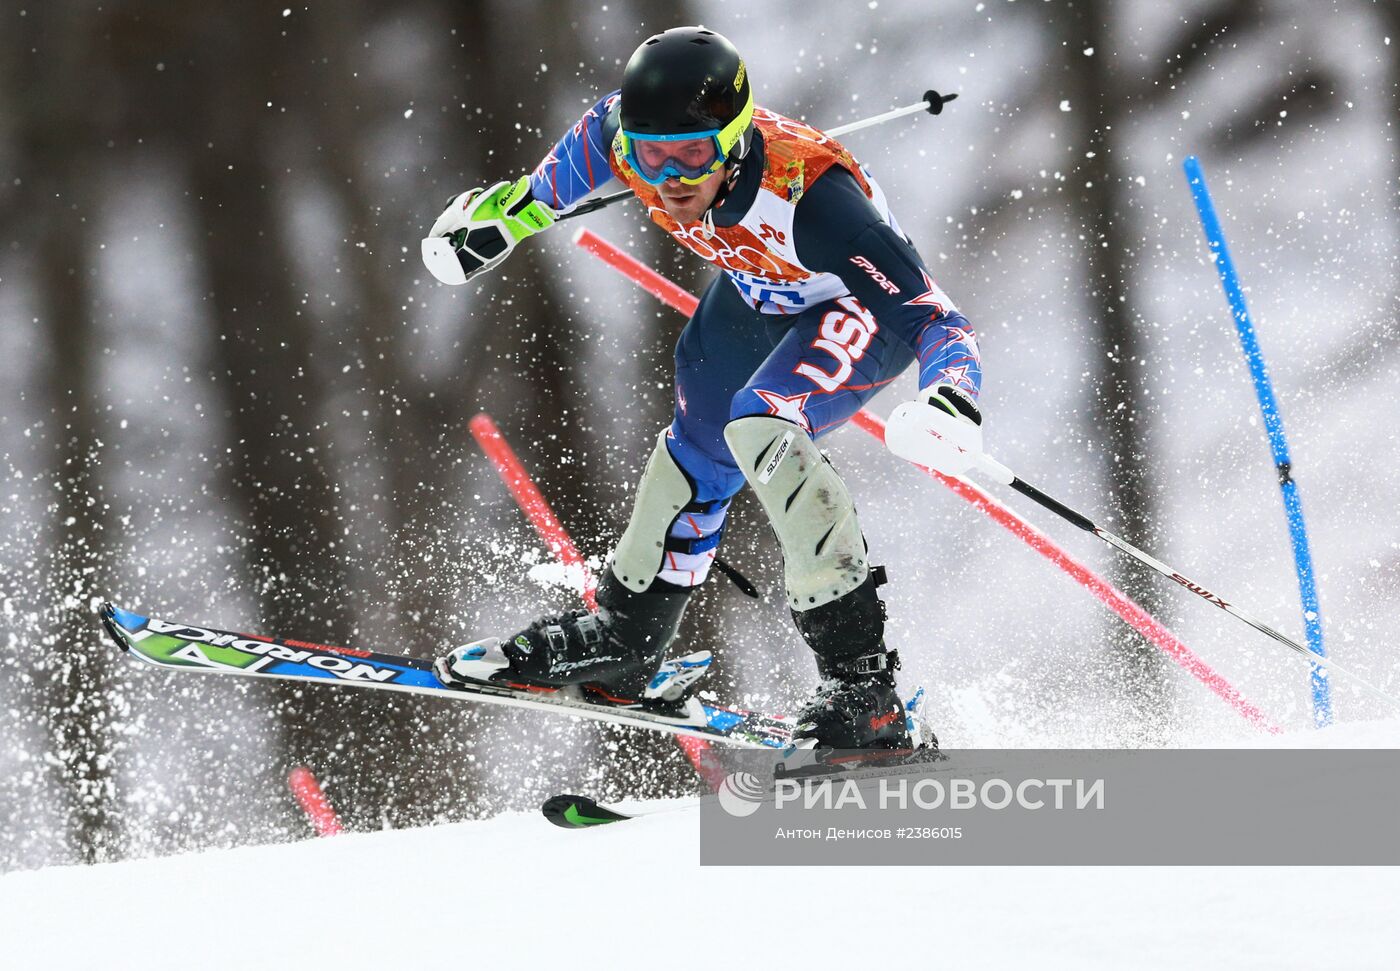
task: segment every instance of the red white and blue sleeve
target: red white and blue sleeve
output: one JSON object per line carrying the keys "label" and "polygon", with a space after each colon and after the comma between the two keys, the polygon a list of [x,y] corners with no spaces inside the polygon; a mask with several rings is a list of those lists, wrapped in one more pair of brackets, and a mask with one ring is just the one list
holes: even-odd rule
{"label": "red white and blue sleeve", "polygon": [[609,162],[611,146],[618,125],[616,108],[621,92],[615,91],[598,100],[562,137],[529,176],[533,197],[560,214],[570,211],[583,198],[614,178]]}
{"label": "red white and blue sleeve", "polygon": [[809,269],[837,274],[850,291],[874,315],[880,326],[898,335],[917,354],[920,390],[948,383],[977,398],[983,381],[980,353],[973,327],[930,276],[918,252],[903,234],[885,222],[852,176],[843,169],[832,167],[812,184],[798,203],[794,219],[794,241],[800,261]]}

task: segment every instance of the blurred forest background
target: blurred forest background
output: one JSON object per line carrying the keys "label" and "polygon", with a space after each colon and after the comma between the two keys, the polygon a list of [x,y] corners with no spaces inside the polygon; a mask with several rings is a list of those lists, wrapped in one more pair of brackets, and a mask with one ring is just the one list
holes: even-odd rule
{"label": "blurred forest background", "polygon": [[[1330,649],[1393,691],[1400,672],[1389,643],[1400,598],[1395,380],[1400,222],[1400,4],[1391,0],[981,0],[763,5],[710,1],[582,3],[467,0],[192,5],[144,0],[2,0],[0,33],[0,870],[306,836],[283,780],[289,766],[309,764],[352,827],[405,826],[527,808],[558,787],[644,795],[684,792],[693,776],[674,743],[642,733],[410,698],[169,677],[122,660],[101,635],[93,611],[103,598],[170,619],[423,654],[573,602],[465,428],[479,410],[494,416],[587,556],[602,559],[625,523],[634,478],[671,409],[670,350],[683,321],[572,247],[564,229],[526,245],[492,277],[458,289],[437,286],[418,261],[418,241],[451,193],[530,170],[652,31],[698,21],[726,33],[746,55],[759,103],[824,127],[915,101],[929,86],[962,94],[943,116],[895,122],[845,140],[881,181],[902,224],[982,337],[988,446],[1014,468],[1295,637],[1302,626],[1276,484],[1247,376],[1179,167],[1185,154],[1202,156],[1269,354],[1313,531]],[[873,550],[890,568],[891,645],[902,649],[905,684],[927,684],[944,746],[1194,744],[1246,737],[1248,726],[1035,555],[853,430],[824,440],[854,489]],[[1081,558],[1111,575],[1282,724],[1308,725],[1307,671],[1270,643],[1117,561],[1065,525],[1022,509]],[[712,688],[733,701],[788,707],[813,685],[814,668],[776,597],[757,605],[712,581],[687,623],[690,642],[720,652]],[[622,204],[587,224],[697,292],[712,274]],[[772,591],[782,584],[778,553],[754,503],[739,501],[725,554]],[[1339,720],[1384,714],[1338,684]],[[875,404],[881,415],[914,389],[904,383]]]}

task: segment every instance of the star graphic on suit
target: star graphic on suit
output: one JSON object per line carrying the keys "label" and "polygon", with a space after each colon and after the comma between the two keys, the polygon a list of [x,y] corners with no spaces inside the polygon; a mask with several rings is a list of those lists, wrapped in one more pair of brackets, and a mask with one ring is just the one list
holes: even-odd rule
{"label": "star graphic on suit", "polygon": [[926,306],[934,308],[934,317],[940,316],[945,310],[941,299],[943,295],[926,271],[920,270],[926,290],[921,294],[905,302],[905,306]]}
{"label": "star graphic on suit", "polygon": [[971,388],[975,387],[969,376],[970,365],[965,364],[944,368],[940,376],[943,381],[958,387],[966,387]]}
{"label": "star graphic on suit", "polygon": [[811,392],[805,392],[791,396],[785,396],[766,390],[755,389],[755,393],[768,405],[770,415],[794,422],[810,433],[810,425],[803,410]]}
{"label": "star graphic on suit", "polygon": [[980,352],[977,342],[975,333],[971,327],[946,326],[948,342],[960,342],[969,348],[970,352],[980,356]]}

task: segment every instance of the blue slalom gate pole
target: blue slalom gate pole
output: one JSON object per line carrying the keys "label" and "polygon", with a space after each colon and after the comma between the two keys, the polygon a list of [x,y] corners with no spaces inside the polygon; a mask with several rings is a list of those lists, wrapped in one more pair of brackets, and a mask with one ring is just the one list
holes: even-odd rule
{"label": "blue slalom gate pole", "polygon": [[[1230,306],[1240,341],[1254,384],[1279,480],[1297,571],[1308,648],[1317,656],[1326,657],[1311,553],[1298,488],[1291,474],[1291,459],[1282,419],[1237,273],[1209,192],[1199,160],[1189,155],[1183,162],[1185,172],[1212,256]],[[1330,725],[1333,719],[1330,682],[1315,663],[1311,672],[1314,723],[1318,728]]]}

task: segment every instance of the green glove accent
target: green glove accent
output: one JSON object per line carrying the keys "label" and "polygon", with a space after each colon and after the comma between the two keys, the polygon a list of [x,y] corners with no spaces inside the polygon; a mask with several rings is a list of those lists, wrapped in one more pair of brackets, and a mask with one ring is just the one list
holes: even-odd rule
{"label": "green glove accent", "polygon": [[529,176],[525,175],[513,184],[501,183],[474,199],[468,218],[472,222],[489,222],[499,220],[507,229],[516,243],[549,227],[558,218],[554,212],[534,198],[530,190]]}
{"label": "green glove accent", "polygon": [[422,245],[423,262],[440,282],[459,285],[476,274],[493,268],[505,259],[520,241],[549,227],[558,218],[555,212],[532,196],[528,176],[523,176],[514,183],[499,182],[488,188],[477,188],[455,197],[436,221]]}

